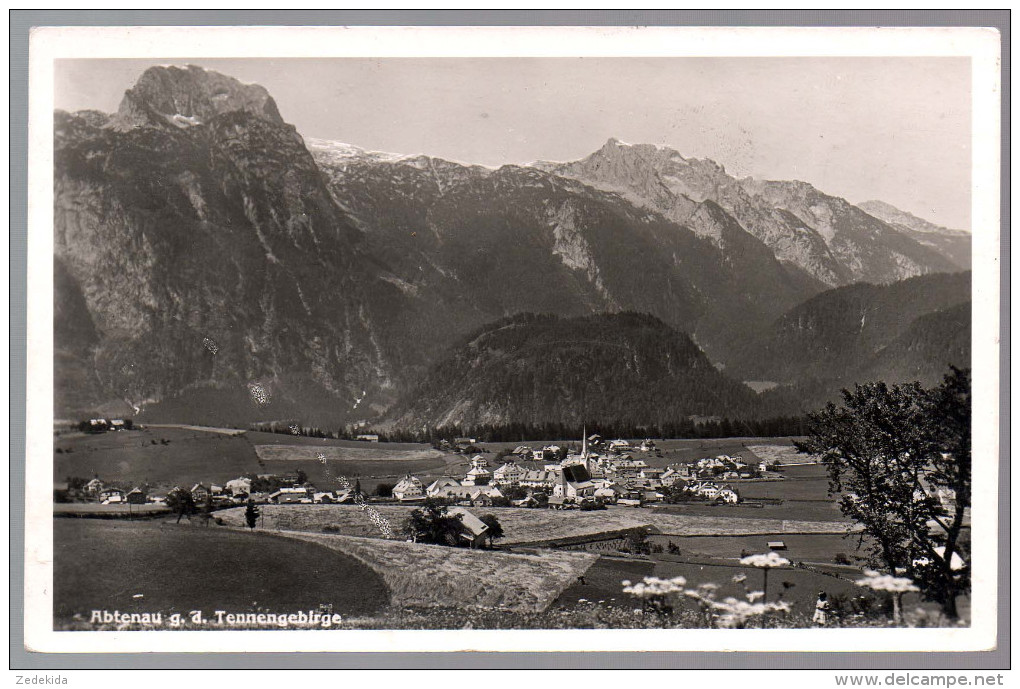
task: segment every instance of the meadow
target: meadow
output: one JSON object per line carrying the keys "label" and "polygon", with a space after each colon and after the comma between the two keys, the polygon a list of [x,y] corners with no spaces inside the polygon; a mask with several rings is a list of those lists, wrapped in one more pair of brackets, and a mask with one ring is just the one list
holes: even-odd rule
{"label": "meadow", "polygon": [[[652,527],[662,533],[677,535],[735,535],[789,533],[825,533],[842,532],[847,528],[844,523],[762,519],[731,519],[723,517],[685,516],[667,514],[645,509],[615,507],[607,510],[590,512],[511,508],[473,508],[476,514],[495,514],[507,535],[497,543],[504,545],[524,544],[583,536],[596,536],[602,533],[634,528]],[[263,527],[272,530],[321,532],[325,526],[347,535],[380,538],[382,534],[358,507],[349,505],[268,505],[263,507]],[[397,531],[414,507],[409,505],[378,504],[373,506]],[[243,508],[232,508],[216,513],[228,524],[239,526],[243,523]]]}
{"label": "meadow", "polygon": [[[222,483],[237,477],[254,473],[288,473],[301,469],[312,482],[327,490],[338,488],[329,479],[342,474],[352,482],[357,476],[368,491],[381,482],[393,483],[406,473],[442,476],[448,463],[462,460],[459,455],[445,455],[423,444],[370,443],[235,430],[177,426],[146,427],[142,429],[93,435],[76,432],[63,432],[54,439],[54,475],[58,481],[70,476],[85,478],[99,476],[106,484],[119,484],[127,488],[145,484],[166,490],[176,485],[190,486],[196,483]],[[329,459],[329,472],[325,471],[316,455],[321,452]]]}
{"label": "meadow", "polygon": [[247,612],[257,609],[286,613],[318,608],[320,604],[331,604],[335,612],[348,615],[369,614],[387,605],[390,595],[382,578],[367,565],[337,550],[268,533],[246,533],[220,528],[158,522],[118,522],[90,519],[54,519],[54,621],[59,626],[83,616],[87,621],[91,610],[179,613],[202,609],[208,618],[214,611]]}
{"label": "meadow", "polygon": [[380,573],[390,590],[393,604],[399,607],[453,606],[462,608],[485,607],[534,612],[545,610],[555,598],[589,568],[598,558],[592,554],[548,550],[529,554],[516,554],[419,544],[396,540],[389,541],[328,534],[287,532],[286,537],[311,542],[356,558]]}

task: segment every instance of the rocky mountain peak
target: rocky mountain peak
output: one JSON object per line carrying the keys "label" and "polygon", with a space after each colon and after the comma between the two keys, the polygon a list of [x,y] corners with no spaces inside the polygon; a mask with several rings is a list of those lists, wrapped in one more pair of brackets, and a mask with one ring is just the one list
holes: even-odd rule
{"label": "rocky mountain peak", "polygon": [[193,65],[183,67],[169,66],[152,67],[145,71],[132,88],[126,92],[118,110],[116,126],[121,129],[143,126],[170,126],[185,128],[203,124],[213,117],[228,112],[243,111],[275,124],[284,124],[276,104],[265,88],[256,84],[245,84],[234,78]]}

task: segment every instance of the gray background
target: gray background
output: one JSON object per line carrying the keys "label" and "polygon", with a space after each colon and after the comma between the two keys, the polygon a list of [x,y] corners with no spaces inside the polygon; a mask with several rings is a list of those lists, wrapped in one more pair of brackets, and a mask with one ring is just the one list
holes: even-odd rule
{"label": "gray background", "polygon": [[28,32],[32,26],[147,25],[473,25],[852,26],[992,26],[1000,31],[1002,54],[1002,150],[1001,189],[1009,190],[1010,35],[1008,10],[836,11],[405,11],[53,11],[10,11],[10,347],[10,669],[280,668],[575,668],[602,669],[643,668],[708,669],[1004,669],[1010,667],[1009,428],[1009,194],[1001,194],[1000,445],[998,649],[986,653],[766,653],[722,652],[570,653],[435,653],[193,654],[175,653],[123,654],[42,654],[25,652],[23,623],[24,551],[27,162],[28,82]]}

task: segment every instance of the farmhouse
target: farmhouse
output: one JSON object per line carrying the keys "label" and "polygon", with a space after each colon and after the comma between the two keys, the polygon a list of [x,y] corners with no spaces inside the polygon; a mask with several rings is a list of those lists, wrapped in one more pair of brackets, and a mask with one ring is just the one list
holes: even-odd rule
{"label": "farmhouse", "polygon": [[247,495],[251,493],[251,479],[243,477],[228,481],[225,485],[225,491],[233,495]]}
{"label": "farmhouse", "polygon": [[403,502],[420,500],[425,497],[423,486],[419,479],[408,474],[397,483],[392,492],[394,498]]}
{"label": "farmhouse", "polygon": [[269,495],[269,501],[279,504],[295,504],[305,502],[310,502],[308,491],[303,488],[282,488]]}
{"label": "farmhouse", "polygon": [[472,513],[461,507],[453,507],[448,509],[447,515],[461,517],[462,530],[460,535],[462,539],[469,544],[471,548],[482,547],[484,543],[488,529],[488,526]]}
{"label": "farmhouse", "polygon": [[84,491],[88,496],[93,497],[98,496],[105,486],[98,478],[94,478],[87,483],[84,487]]}
{"label": "farmhouse", "polygon": [[193,499],[196,503],[204,503],[210,494],[209,488],[200,483],[193,485],[190,491]]}
{"label": "farmhouse", "polygon": [[487,462],[482,455],[476,455],[471,461],[471,468],[467,473],[463,485],[467,486],[486,485],[490,482],[491,474],[487,468]]}
{"label": "farmhouse", "polygon": [[136,487],[129,491],[125,497],[126,502],[130,504],[145,504],[147,500],[147,493],[138,487]]}
{"label": "farmhouse", "polygon": [[519,482],[520,486],[541,489],[552,489],[556,484],[560,476],[560,472],[532,470],[528,470],[524,475]]}
{"label": "farmhouse", "polygon": [[450,477],[441,477],[431,483],[425,490],[426,496],[435,497],[443,489],[449,487],[460,487],[461,483],[457,479]]}
{"label": "farmhouse", "polygon": [[494,498],[503,497],[502,493],[495,487],[485,486],[481,487],[469,486],[447,486],[438,490],[432,497],[451,501],[482,505],[491,505]]}
{"label": "farmhouse", "polygon": [[519,483],[521,479],[527,471],[514,462],[507,462],[493,472],[492,477],[492,483],[498,485],[511,485]]}
{"label": "farmhouse", "polygon": [[379,434],[360,434],[356,436],[356,440],[361,441],[379,443]]}
{"label": "farmhouse", "polygon": [[122,490],[115,488],[105,488],[99,494],[99,500],[105,504],[116,503],[123,502],[124,495]]}

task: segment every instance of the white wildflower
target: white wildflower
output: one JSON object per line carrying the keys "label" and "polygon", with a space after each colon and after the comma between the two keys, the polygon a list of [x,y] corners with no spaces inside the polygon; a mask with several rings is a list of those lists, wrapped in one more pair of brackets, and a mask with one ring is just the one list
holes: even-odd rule
{"label": "white wildflower", "polygon": [[764,554],[757,554],[741,558],[740,564],[760,568],[775,568],[790,565],[790,561],[774,551]]}

